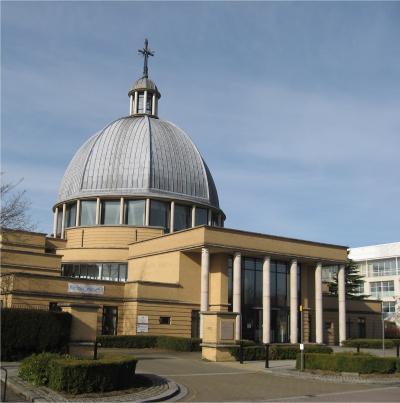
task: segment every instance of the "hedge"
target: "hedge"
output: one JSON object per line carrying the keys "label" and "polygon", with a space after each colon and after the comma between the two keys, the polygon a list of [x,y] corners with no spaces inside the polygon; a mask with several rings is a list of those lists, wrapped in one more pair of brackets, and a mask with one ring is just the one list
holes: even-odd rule
{"label": "hedge", "polygon": [[[374,373],[379,373],[384,374],[393,373],[400,370],[400,360],[395,358],[383,357],[378,357],[366,354],[358,354],[340,353],[327,355],[327,354],[310,353],[304,355],[304,369],[316,369],[339,372],[355,372],[363,374]],[[296,369],[300,369],[300,354],[297,354]]]}
{"label": "hedge", "polygon": [[134,385],[136,380],[135,376],[135,372],[137,361],[134,357],[118,356],[110,356],[96,360],[91,360],[75,359],[68,357],[62,358],[59,354],[41,353],[27,358],[22,362],[19,371],[19,376],[24,379],[36,385],[47,386],[55,390],[75,394],[81,393],[100,392],[115,390],[129,387]]}
{"label": "hedge", "polygon": [[3,361],[18,360],[34,353],[46,352],[66,352],[70,335],[71,315],[67,313],[24,309],[2,308],[1,311],[1,352]]}
{"label": "hedge", "polygon": [[[348,339],[343,342],[343,346],[346,347],[355,347],[366,348],[381,349],[382,347],[382,339]],[[396,345],[400,343],[400,340],[396,339],[385,339],[385,348],[392,348]]]}
{"label": "hedge", "polygon": [[[269,360],[275,360],[296,359],[297,354],[300,350],[299,349],[299,345],[294,345],[274,344],[270,345],[269,352]],[[265,360],[265,346],[252,345],[243,347],[243,360],[248,361]],[[321,345],[315,345],[311,344],[309,345],[305,345],[305,352],[312,352],[324,354],[330,354],[334,351],[329,347]],[[230,351],[232,355],[236,360],[240,359],[240,348],[231,348]]]}
{"label": "hedge", "polygon": [[97,337],[97,341],[101,344],[102,347],[127,348],[153,348],[157,347],[163,349],[178,351],[200,351],[200,344],[201,340],[197,338],[188,338],[168,336],[155,336],[134,335],[130,336],[101,336]]}

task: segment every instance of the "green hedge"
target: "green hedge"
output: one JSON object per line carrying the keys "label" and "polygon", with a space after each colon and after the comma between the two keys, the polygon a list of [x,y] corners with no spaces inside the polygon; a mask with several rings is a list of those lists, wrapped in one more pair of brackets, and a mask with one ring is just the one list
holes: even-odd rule
{"label": "green hedge", "polygon": [[[381,349],[382,347],[382,339],[348,339],[343,342],[343,346],[346,347],[355,347],[366,348]],[[385,342],[385,348],[392,348],[400,342],[400,340],[392,339],[386,339]]]}
{"label": "green hedge", "polygon": [[19,376],[23,379],[28,381],[36,385],[47,386],[55,390],[75,394],[81,393],[100,392],[122,389],[127,388],[134,385],[136,380],[135,376],[135,372],[137,361],[134,357],[118,356],[110,356],[96,360],[91,360],[75,359],[68,357],[62,358],[59,354],[41,353],[27,358],[22,362],[19,371]]}
{"label": "green hedge", "polygon": [[50,374],[48,386],[57,391],[62,391],[73,394],[96,392],[102,392],[127,388],[135,384],[135,373],[137,361],[134,357],[123,357],[108,357],[97,360],[83,360],[61,359],[50,361]]}
{"label": "green hedge", "polygon": [[189,338],[166,336],[154,336],[134,335],[132,336],[100,336],[96,339],[101,345],[103,347],[126,348],[153,348],[157,347],[163,349],[178,351],[200,351],[200,344],[201,340],[197,338]]}
{"label": "green hedge", "polygon": [[71,315],[67,313],[36,310],[5,308],[1,310],[1,352],[3,361],[18,360],[34,353],[38,353],[46,351],[51,352],[65,352],[69,341],[71,321]]}
{"label": "green hedge", "polygon": [[[326,355],[327,354],[310,353],[305,355],[304,362],[305,369],[316,369],[339,372],[355,372],[363,374],[374,373],[379,373],[384,374],[393,373],[400,370],[400,360],[395,358],[381,357],[377,357],[366,354],[357,354],[341,353]],[[300,354],[297,354],[296,369],[300,369]]]}
{"label": "green hedge", "polygon": [[[299,345],[294,345],[274,344],[270,345],[269,352],[269,360],[275,360],[296,359],[297,354],[300,350],[299,349]],[[260,346],[255,345],[251,346],[245,346],[243,349],[243,360],[248,361],[265,360],[265,346]],[[315,345],[311,344],[309,345],[305,345],[305,352],[312,352],[324,354],[330,354],[334,351],[330,347],[319,345]],[[230,351],[237,361],[240,359],[240,348],[232,348]]]}

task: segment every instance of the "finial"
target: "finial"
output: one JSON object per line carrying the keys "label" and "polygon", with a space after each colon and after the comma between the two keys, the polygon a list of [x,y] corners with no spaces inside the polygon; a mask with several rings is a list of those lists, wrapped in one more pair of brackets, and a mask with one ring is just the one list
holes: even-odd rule
{"label": "finial", "polygon": [[154,56],[154,51],[151,51],[148,47],[148,39],[146,38],[144,43],[144,47],[143,49],[139,49],[138,52],[142,54],[144,58],[144,62],[143,75],[144,78],[148,78],[148,57],[150,56]]}

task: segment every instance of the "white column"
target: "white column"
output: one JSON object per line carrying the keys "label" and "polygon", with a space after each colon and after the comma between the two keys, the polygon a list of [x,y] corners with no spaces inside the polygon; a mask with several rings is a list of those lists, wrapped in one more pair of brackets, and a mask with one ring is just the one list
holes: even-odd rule
{"label": "white column", "polygon": [[148,226],[150,225],[150,199],[146,199],[145,214],[145,225]]}
{"label": "white column", "polygon": [[64,203],[62,207],[62,221],[61,234],[61,238],[64,239],[65,222],[66,212],[66,204]]}
{"label": "white column", "polygon": [[53,229],[53,237],[56,238],[57,234],[57,225],[58,211],[58,207],[56,207],[55,210],[54,214]]}
{"label": "white column", "polygon": [[138,112],[138,94],[137,90],[134,94],[134,109],[133,107],[134,114],[137,114]]}
{"label": "white column", "polygon": [[262,290],[263,294],[263,343],[266,344],[270,343],[270,257],[265,255],[263,265],[263,286]]}
{"label": "white column", "polygon": [[153,93],[152,100],[152,115],[155,116],[156,114],[156,95],[157,94]]}
{"label": "white column", "polygon": [[76,221],[75,225],[78,226],[80,225],[80,210],[81,204],[79,199],[77,200],[76,217]]}
{"label": "white column", "polygon": [[338,305],[339,327],[339,344],[346,340],[346,312],[345,289],[345,266],[340,264],[338,274]]}
{"label": "white column", "polygon": [[239,313],[236,320],[235,335],[235,340],[240,340],[241,338],[241,279],[241,253],[237,252],[234,254],[233,265],[233,312]]}
{"label": "white column", "polygon": [[318,262],[315,268],[315,325],[316,343],[321,344],[323,343],[323,311],[322,288],[322,263]]}
{"label": "white column", "polygon": [[196,211],[196,207],[194,204],[192,207],[192,228],[195,227],[195,223]]}
{"label": "white column", "polygon": [[171,202],[170,211],[171,209],[170,218],[170,233],[174,232],[174,219],[175,207],[175,203],[176,202],[172,201]]}
{"label": "white column", "polygon": [[297,259],[292,259],[290,267],[290,342],[295,345],[298,341],[298,296],[297,287],[298,289],[297,280]]}
{"label": "white column", "polygon": [[210,259],[209,250],[206,248],[202,248],[201,257],[201,289],[200,312],[200,338],[204,337],[203,336],[203,317],[202,312],[208,311],[209,305],[209,281]]}
{"label": "white column", "polygon": [[121,197],[120,202],[120,218],[119,222],[121,226],[124,222],[124,199],[125,198]]}
{"label": "white column", "polygon": [[96,200],[96,225],[99,225],[100,223],[100,200],[99,196]]}
{"label": "white column", "polygon": [[133,102],[134,102],[133,99],[133,95],[130,95],[130,104],[129,115],[132,115],[133,113],[133,105],[134,107]]}
{"label": "white column", "polygon": [[212,213],[211,209],[208,209],[208,225],[211,226],[212,214]]}

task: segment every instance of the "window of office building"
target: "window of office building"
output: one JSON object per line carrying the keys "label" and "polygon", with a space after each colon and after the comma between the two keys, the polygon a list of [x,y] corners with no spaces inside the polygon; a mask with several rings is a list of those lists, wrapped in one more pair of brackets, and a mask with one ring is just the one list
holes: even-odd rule
{"label": "window of office building", "polygon": [[197,226],[204,225],[208,225],[208,209],[204,208],[196,207],[195,212],[195,225]]}
{"label": "window of office building", "polygon": [[388,276],[395,275],[397,274],[396,265],[396,260],[397,259],[394,258],[390,259],[385,259],[373,261],[369,261],[368,264],[369,272],[370,276]]}
{"label": "window of office building", "polygon": [[377,298],[381,298],[387,296],[392,296],[394,293],[394,281],[380,281],[378,282],[371,282],[370,285],[370,291],[371,295]]}
{"label": "window of office building", "polygon": [[385,313],[394,313],[395,311],[395,305],[396,305],[395,301],[385,301],[383,302],[382,303],[383,312]]}
{"label": "window of office building", "polygon": [[96,223],[96,208],[97,204],[96,200],[83,200],[81,201],[80,212],[80,225],[83,226],[88,226],[95,225]]}
{"label": "window of office building", "polygon": [[117,333],[118,308],[119,307],[109,306],[104,306],[103,308],[102,325],[102,335],[116,335]]}
{"label": "window of office building", "polygon": [[169,233],[170,227],[170,203],[155,200],[151,200],[150,205],[150,226],[157,226],[164,227],[165,231]]}
{"label": "window of office building", "polygon": [[125,200],[124,209],[124,215],[125,219],[124,220],[125,224],[139,226],[143,226],[145,223],[145,200]]}
{"label": "window of office building", "polygon": [[66,205],[65,225],[65,229],[66,228],[72,227],[76,225],[76,202],[72,203],[70,203]]}
{"label": "window of office building", "polygon": [[101,216],[100,221],[102,225],[114,225],[119,224],[120,220],[120,200],[102,200],[101,203]]}
{"label": "window of office building", "polygon": [[174,230],[177,231],[192,227],[191,226],[191,207],[177,204],[175,204],[174,211]]}
{"label": "window of office building", "polygon": [[111,281],[123,282],[127,280],[127,263],[77,263],[71,264],[65,263],[67,264],[62,264],[61,272],[62,276],[69,277],[89,279]]}

